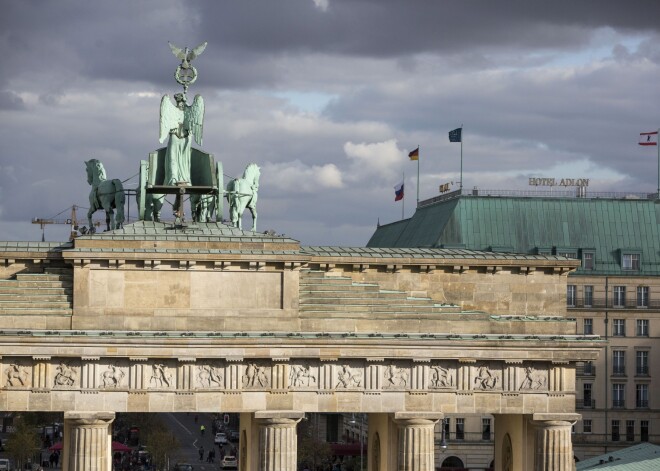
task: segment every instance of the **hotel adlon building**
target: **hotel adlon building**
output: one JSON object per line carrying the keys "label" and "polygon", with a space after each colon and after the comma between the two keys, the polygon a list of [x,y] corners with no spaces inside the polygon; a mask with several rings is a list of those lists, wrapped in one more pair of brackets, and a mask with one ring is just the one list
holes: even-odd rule
{"label": "hotel adlon building", "polygon": [[[476,190],[454,192],[421,202],[411,218],[378,227],[368,243],[368,247],[417,247],[458,248],[506,253],[558,255],[580,260],[580,266],[568,274],[566,297],[567,315],[576,319],[577,334],[598,334],[607,341],[597,360],[579,364],[576,373],[576,411],[583,416],[573,427],[573,445],[576,458],[582,459],[636,443],[647,441],[657,443],[660,439],[657,389],[660,376],[660,360],[658,356],[658,337],[660,333],[660,203],[654,194],[587,194],[583,186],[578,192],[537,192],[537,196],[513,192]],[[475,457],[480,447],[487,446],[488,417],[446,416],[445,425],[450,450]]]}

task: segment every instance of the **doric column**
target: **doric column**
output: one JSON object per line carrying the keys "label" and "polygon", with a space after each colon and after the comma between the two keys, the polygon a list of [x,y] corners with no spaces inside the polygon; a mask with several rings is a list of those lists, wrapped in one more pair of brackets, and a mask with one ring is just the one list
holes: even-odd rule
{"label": "doric column", "polygon": [[304,416],[304,412],[290,411],[262,411],[254,413],[259,427],[259,471],[297,471],[297,436],[296,425]]}
{"label": "doric column", "polygon": [[571,471],[575,469],[574,458],[572,447],[571,434],[571,426],[580,418],[580,414],[553,414],[538,413],[533,415],[533,423],[536,428],[536,442],[535,471]]}
{"label": "doric column", "polygon": [[435,423],[445,415],[441,413],[409,412],[397,412],[395,416],[394,420],[398,427],[398,471],[431,471],[435,470],[434,433]]}
{"label": "doric column", "polygon": [[63,469],[69,471],[111,471],[111,433],[110,426],[115,417],[115,412],[65,412],[64,417]]}

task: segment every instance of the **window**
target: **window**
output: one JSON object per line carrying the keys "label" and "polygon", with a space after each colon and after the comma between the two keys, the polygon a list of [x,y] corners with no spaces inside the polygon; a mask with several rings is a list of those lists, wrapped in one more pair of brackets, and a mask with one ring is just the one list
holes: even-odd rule
{"label": "window", "polygon": [[649,321],[645,319],[638,319],[636,322],[637,327],[636,331],[636,335],[639,336],[649,337],[649,331],[648,329],[649,325]]}
{"label": "window", "polygon": [[630,442],[634,441],[635,429],[635,421],[633,420],[626,420],[626,441]]}
{"label": "window", "polygon": [[626,298],[626,287],[624,286],[614,286],[614,307],[623,307],[625,306]]}
{"label": "window", "polygon": [[591,318],[584,318],[583,321],[583,331],[584,335],[592,335],[593,333],[593,319]]}
{"label": "window", "polygon": [[641,376],[648,376],[649,372],[649,352],[644,350],[640,350],[636,352],[636,375]]}
{"label": "window", "polygon": [[558,250],[557,255],[563,257],[576,259],[577,257],[577,253],[574,251]]}
{"label": "window", "polygon": [[464,433],[465,435],[464,426],[464,419],[462,418],[458,418],[455,420],[455,424],[456,436],[455,435],[456,440],[464,440]]}
{"label": "window", "polygon": [[592,361],[587,361],[589,362],[584,362],[583,367],[583,371],[584,375],[591,375],[589,376],[595,375],[595,366],[594,366]]}
{"label": "window", "polygon": [[592,419],[584,419],[583,422],[583,433],[592,433]]}
{"label": "window", "polygon": [[649,408],[648,399],[648,384],[636,384],[636,408]]}
{"label": "window", "polygon": [[611,440],[614,441],[619,441],[620,439],[620,429],[619,431],[620,425],[620,421],[618,420],[612,420],[611,423]]}
{"label": "window", "polygon": [[584,286],[584,307],[589,307],[593,306],[593,286],[589,285],[585,285],[587,286]]}
{"label": "window", "polygon": [[647,420],[641,420],[640,423],[640,440],[643,442],[648,442],[649,440],[649,421]]}
{"label": "window", "polygon": [[491,419],[489,418],[482,418],[482,440],[490,440],[491,430]]}
{"label": "window", "polygon": [[612,331],[613,336],[625,336],[625,320],[623,319],[614,319],[613,322],[613,333]]}
{"label": "window", "polygon": [[592,391],[592,383],[584,383],[583,386],[583,400],[584,408],[593,408]]}
{"label": "window", "polygon": [[649,308],[649,286],[637,286],[637,308]]}
{"label": "window", "polygon": [[624,253],[622,256],[622,270],[640,270],[640,254]]}
{"label": "window", "polygon": [[447,418],[443,419],[443,424],[445,436],[447,440],[449,440],[450,434],[450,418]]}
{"label": "window", "polygon": [[625,375],[625,351],[619,350],[613,350],[613,375]]}
{"label": "window", "polygon": [[583,252],[582,267],[585,270],[593,270],[594,268],[594,253],[592,252]]}
{"label": "window", "polygon": [[623,408],[625,405],[625,384],[618,383],[614,383],[612,386],[612,392],[613,408]]}
{"label": "window", "polygon": [[575,307],[576,305],[576,285],[567,285],[567,306],[571,307]]}

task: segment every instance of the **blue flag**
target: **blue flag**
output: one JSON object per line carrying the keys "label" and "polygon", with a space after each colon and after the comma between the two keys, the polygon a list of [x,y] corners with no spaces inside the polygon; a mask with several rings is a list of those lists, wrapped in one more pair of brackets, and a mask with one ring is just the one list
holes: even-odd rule
{"label": "blue flag", "polygon": [[462,142],[462,128],[458,128],[449,132],[449,141],[452,142]]}

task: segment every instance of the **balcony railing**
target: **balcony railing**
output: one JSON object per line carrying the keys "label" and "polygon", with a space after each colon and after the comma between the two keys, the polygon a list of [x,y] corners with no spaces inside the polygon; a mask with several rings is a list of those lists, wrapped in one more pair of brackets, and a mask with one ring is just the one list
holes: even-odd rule
{"label": "balcony railing", "polygon": [[648,400],[638,399],[636,402],[636,408],[641,409],[645,409],[649,408],[649,402]]}
{"label": "balcony railing", "polygon": [[625,400],[621,399],[613,399],[612,402],[612,407],[615,408],[624,408],[625,406]]}
{"label": "balcony railing", "polygon": [[592,364],[584,364],[582,365],[578,365],[576,369],[576,375],[581,376],[595,376],[596,372],[596,367]]}
{"label": "balcony railing", "polygon": [[625,376],[626,374],[626,370],[625,365],[615,365],[617,364],[613,365],[612,374],[614,376]]}
{"label": "balcony railing", "polygon": [[577,401],[576,399],[576,409],[594,409],[595,407],[595,399],[590,399],[582,400],[578,399]]}
{"label": "balcony railing", "polygon": [[636,376],[648,376],[649,374],[649,367],[647,366],[642,366],[638,365],[636,368]]}
{"label": "balcony railing", "polygon": [[654,300],[648,300],[642,305],[638,304],[636,297],[632,295],[632,299],[626,299],[625,301],[615,303],[614,298],[606,299],[603,297],[596,297],[589,299],[585,302],[585,298],[573,297],[567,300],[567,307],[576,309],[587,308],[601,308],[624,309],[660,309],[660,299]]}

